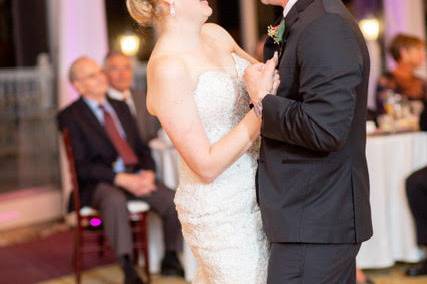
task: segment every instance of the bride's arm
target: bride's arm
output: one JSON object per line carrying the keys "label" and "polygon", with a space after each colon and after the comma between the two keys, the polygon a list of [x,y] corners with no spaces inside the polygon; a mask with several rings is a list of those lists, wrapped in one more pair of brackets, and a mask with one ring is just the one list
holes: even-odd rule
{"label": "bride's arm", "polygon": [[193,83],[183,63],[173,58],[165,58],[152,61],[148,67],[148,101],[150,109],[159,119],[164,129],[173,142],[177,150],[190,168],[199,176],[202,181],[208,183],[212,181],[249,149],[253,142],[258,137],[260,130],[260,121],[256,116],[253,110],[249,111],[239,124],[220,140],[214,144],[210,144],[200,119],[193,96]]}

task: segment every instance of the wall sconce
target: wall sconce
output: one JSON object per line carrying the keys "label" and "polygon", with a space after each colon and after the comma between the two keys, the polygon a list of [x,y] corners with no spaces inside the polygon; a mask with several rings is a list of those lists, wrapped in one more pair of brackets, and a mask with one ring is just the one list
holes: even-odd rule
{"label": "wall sconce", "polygon": [[380,32],[380,21],[376,18],[366,18],[368,19],[364,19],[359,22],[359,26],[364,36],[367,41],[375,41],[379,38]]}
{"label": "wall sconce", "polygon": [[137,35],[133,34],[128,34],[121,36],[119,40],[121,51],[126,55],[132,57],[138,54],[140,47],[141,42],[139,37]]}

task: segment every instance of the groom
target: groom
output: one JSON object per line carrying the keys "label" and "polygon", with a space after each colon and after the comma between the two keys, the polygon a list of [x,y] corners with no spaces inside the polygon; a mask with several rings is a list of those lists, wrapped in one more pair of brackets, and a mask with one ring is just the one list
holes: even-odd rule
{"label": "groom", "polygon": [[372,236],[372,230],[369,197],[369,179],[365,155],[368,76],[370,65],[368,52],[362,35],[357,25],[340,0],[261,0],[265,4],[284,6],[284,19],[270,36],[265,45],[265,58],[272,58],[274,51],[278,53],[278,70],[282,81],[276,96],[270,94],[275,60],[270,60],[264,65],[253,65],[246,70],[245,79],[255,110],[262,121],[262,143],[259,161],[257,192],[265,230],[271,243],[268,284],[291,284],[296,283],[319,284],[344,284],[355,283],[355,259],[361,244]]}

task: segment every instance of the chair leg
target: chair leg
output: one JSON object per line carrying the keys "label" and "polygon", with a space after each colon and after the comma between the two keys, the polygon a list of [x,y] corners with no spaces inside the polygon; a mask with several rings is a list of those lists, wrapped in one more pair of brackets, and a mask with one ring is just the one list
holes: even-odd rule
{"label": "chair leg", "polygon": [[98,251],[98,256],[101,257],[103,257],[105,254],[105,239],[104,232],[103,232],[99,235],[98,240],[98,244],[100,248],[99,253]]}
{"label": "chair leg", "polygon": [[141,223],[141,232],[143,252],[144,257],[145,271],[147,278],[147,283],[151,282],[150,268],[149,261],[149,255],[148,238],[147,219],[147,214],[144,214],[143,219]]}
{"label": "chair leg", "polygon": [[133,265],[135,266],[139,266],[139,256],[140,254],[138,249],[136,245],[135,244],[138,244],[139,240],[139,235],[136,231],[135,233],[135,226],[138,224],[130,220],[130,224],[132,229],[132,239],[134,244],[133,248]]}
{"label": "chair leg", "polygon": [[139,258],[140,254],[138,249],[134,248],[133,251],[133,265],[135,266],[139,266]]}
{"label": "chair leg", "polygon": [[72,258],[75,274],[76,283],[79,284],[81,283],[81,256],[82,258],[81,249],[81,238],[79,228],[77,227],[75,231],[74,249]]}

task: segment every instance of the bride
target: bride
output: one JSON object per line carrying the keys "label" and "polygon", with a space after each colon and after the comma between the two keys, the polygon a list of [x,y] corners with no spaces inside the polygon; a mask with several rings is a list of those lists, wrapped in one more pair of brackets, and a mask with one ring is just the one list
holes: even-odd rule
{"label": "bride", "polygon": [[241,49],[224,29],[214,24],[204,24],[212,12],[207,1],[193,0],[127,0],[128,9],[132,17],[142,25],[153,25],[158,29],[160,36],[149,61],[147,71],[148,83],[147,106],[150,112],[159,118],[163,128],[171,139],[180,155],[179,178],[180,184],[176,194],[175,201],[184,236],[198,262],[198,270],[194,283],[266,284],[268,255],[268,244],[262,228],[260,213],[256,200],[255,178],[257,163],[258,148],[256,142],[260,132],[260,113],[249,108],[250,99],[245,89],[242,77],[247,67],[252,64],[260,71],[258,89],[249,91],[275,94],[280,80],[274,69],[277,63],[277,55],[265,64],[258,63]]}

